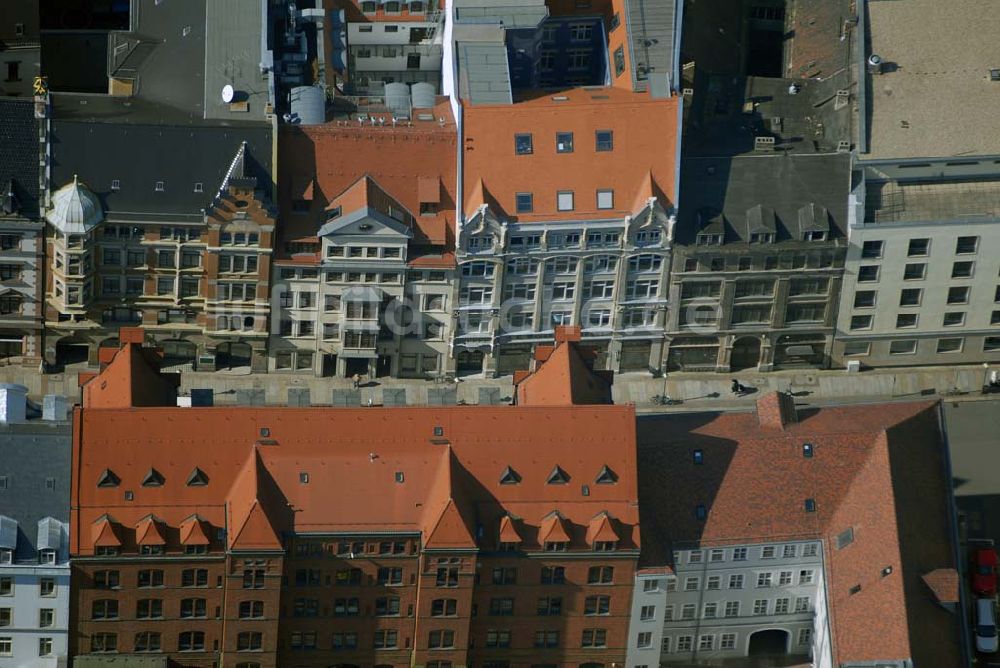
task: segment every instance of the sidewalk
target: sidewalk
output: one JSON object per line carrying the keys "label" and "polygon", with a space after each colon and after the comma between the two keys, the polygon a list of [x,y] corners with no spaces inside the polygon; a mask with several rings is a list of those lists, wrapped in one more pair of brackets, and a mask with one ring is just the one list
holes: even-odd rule
{"label": "sidewalk", "polygon": [[[613,395],[616,403],[634,403],[639,410],[724,410],[751,406],[761,394],[777,390],[790,392],[806,403],[837,401],[911,399],[941,395],[951,400],[972,400],[982,398],[981,391],[987,372],[980,364],[957,367],[921,367],[871,370],[855,373],[838,370],[796,370],[761,373],[756,371],[726,374],[702,373],[671,373],[665,378],[654,378],[645,373],[618,374],[615,378]],[[265,404],[287,404],[289,388],[308,388],[311,404],[331,404],[335,390],[352,389],[351,378],[319,378],[303,374],[250,374],[244,371],[200,372],[184,370],[181,377],[181,395],[188,395],[191,389],[213,389],[217,405],[235,405],[237,390],[263,389]],[[479,403],[479,388],[496,388],[501,403],[508,403],[513,392],[512,376],[490,379],[472,376],[450,383],[410,379],[381,378],[362,383],[360,405],[381,405],[384,389],[405,389],[408,405],[429,404],[428,397],[446,390],[455,390],[455,402]],[[33,399],[37,399],[46,394],[61,394],[78,401],[77,374],[84,369],[70,369],[60,374],[42,375],[33,370],[16,367],[0,367],[0,381],[26,384]],[[665,393],[681,403],[671,408],[653,404],[653,397]],[[734,377],[751,391],[743,397],[733,397],[729,387]]]}

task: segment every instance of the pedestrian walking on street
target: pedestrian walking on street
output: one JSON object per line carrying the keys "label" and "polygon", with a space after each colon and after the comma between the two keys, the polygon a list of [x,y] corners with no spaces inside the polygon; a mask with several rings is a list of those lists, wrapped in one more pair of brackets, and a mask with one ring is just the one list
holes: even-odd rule
{"label": "pedestrian walking on street", "polygon": [[360,378],[359,374],[354,374],[353,377],[353,388],[357,390],[360,386]]}

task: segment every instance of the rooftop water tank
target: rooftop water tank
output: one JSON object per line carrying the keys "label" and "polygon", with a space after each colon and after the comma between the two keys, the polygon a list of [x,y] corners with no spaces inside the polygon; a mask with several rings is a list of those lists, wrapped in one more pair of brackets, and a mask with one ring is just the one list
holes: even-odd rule
{"label": "rooftop water tank", "polygon": [[315,86],[300,86],[292,88],[290,95],[290,102],[291,122],[303,125],[316,125],[325,123],[325,94],[322,88]]}
{"label": "rooftop water tank", "polygon": [[397,82],[385,84],[385,105],[396,115],[402,115],[409,114],[410,108],[410,90],[408,84]]}
{"label": "rooftop water tank", "polygon": [[433,108],[435,103],[436,93],[434,84],[426,82],[413,83],[411,90],[412,108],[421,109],[426,109]]}

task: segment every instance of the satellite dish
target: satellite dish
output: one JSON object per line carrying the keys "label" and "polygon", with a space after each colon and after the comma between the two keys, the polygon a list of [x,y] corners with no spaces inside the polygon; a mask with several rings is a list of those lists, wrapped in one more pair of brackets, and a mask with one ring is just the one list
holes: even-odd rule
{"label": "satellite dish", "polygon": [[231,103],[234,98],[234,90],[232,85],[226,84],[223,88],[221,93],[223,102],[226,103]]}

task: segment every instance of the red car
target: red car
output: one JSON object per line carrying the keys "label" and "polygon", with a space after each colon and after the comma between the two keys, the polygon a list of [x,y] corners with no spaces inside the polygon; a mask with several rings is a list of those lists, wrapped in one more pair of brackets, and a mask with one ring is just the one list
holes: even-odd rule
{"label": "red car", "polygon": [[996,552],[990,548],[980,548],[973,551],[972,556],[972,589],[977,596],[988,597],[994,597],[997,593],[997,570],[998,558]]}

